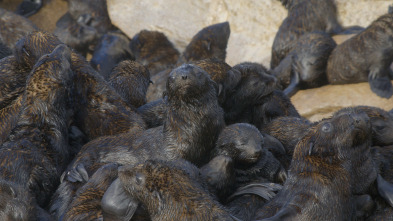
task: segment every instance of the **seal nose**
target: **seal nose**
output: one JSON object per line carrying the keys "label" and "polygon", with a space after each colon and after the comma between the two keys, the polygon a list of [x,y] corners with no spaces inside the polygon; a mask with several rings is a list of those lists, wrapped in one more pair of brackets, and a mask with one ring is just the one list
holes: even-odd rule
{"label": "seal nose", "polygon": [[182,79],[185,80],[187,79],[187,74],[186,73],[182,73],[181,76]]}

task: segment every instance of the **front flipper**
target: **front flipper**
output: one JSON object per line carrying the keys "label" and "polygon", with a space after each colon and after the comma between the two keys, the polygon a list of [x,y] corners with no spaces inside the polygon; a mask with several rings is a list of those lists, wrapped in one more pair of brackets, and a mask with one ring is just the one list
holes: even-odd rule
{"label": "front flipper", "polygon": [[269,200],[275,196],[276,194],[275,192],[281,189],[282,187],[281,185],[273,183],[256,183],[254,184],[250,184],[243,187],[238,188],[235,193],[228,197],[229,201],[235,197],[238,196],[248,194],[253,194],[259,196],[264,199]]}
{"label": "front flipper", "polygon": [[392,184],[387,181],[379,174],[378,173],[377,182],[378,191],[381,197],[383,197],[390,206],[393,207],[393,184]]}
{"label": "front flipper", "polygon": [[376,94],[381,97],[386,98],[390,98],[393,94],[393,89],[392,84],[389,77],[387,76],[380,76],[380,72],[371,70],[369,74],[368,79],[370,86],[371,90]]}
{"label": "front flipper", "polygon": [[294,67],[292,70],[290,82],[289,86],[283,91],[285,95],[287,95],[289,97],[293,96],[299,89],[300,81],[300,76],[299,72],[296,71]]}
{"label": "front flipper", "polygon": [[89,178],[89,176],[83,164],[79,163],[76,167],[71,169],[71,170],[67,172],[67,180],[71,182],[87,182]]}
{"label": "front flipper", "polygon": [[118,177],[109,187],[102,198],[101,205],[103,213],[103,217],[105,221],[116,221],[114,220],[123,221],[127,221],[131,219],[135,212],[138,207],[138,202],[128,196],[123,188],[121,183]]}

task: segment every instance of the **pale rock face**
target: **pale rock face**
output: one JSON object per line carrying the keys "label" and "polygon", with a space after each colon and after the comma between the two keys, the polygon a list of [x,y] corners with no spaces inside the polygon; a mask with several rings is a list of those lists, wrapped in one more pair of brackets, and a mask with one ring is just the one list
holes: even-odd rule
{"label": "pale rock face", "polygon": [[[157,0],[107,0],[109,14],[113,23],[131,38],[142,29],[162,31],[178,49],[182,52],[190,40],[198,31],[207,26],[226,21],[230,23],[231,33],[228,44],[226,62],[232,66],[245,61],[259,62],[270,68],[271,47],[276,33],[280,25],[287,15],[287,11],[278,0],[248,0],[244,1],[232,0],[173,0],[169,1]],[[368,83],[359,83],[361,84],[325,86],[321,88],[300,91],[293,97],[292,101],[300,114],[312,120],[318,120],[329,115],[340,108],[355,105],[363,105],[376,106],[388,110],[393,109],[393,98],[389,99],[380,98],[370,91]],[[391,0],[336,0],[340,22],[344,26],[360,25],[364,27],[368,26],[371,22],[387,12],[389,4],[393,4]],[[347,38],[339,39],[339,43]]]}

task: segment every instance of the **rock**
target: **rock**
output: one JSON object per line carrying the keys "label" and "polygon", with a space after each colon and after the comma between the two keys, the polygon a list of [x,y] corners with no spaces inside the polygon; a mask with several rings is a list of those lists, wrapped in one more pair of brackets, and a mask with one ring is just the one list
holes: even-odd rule
{"label": "rock", "polygon": [[[180,0],[166,1],[154,0],[148,1],[126,0],[107,0],[108,6],[108,12],[113,23],[130,37],[134,36],[138,32],[143,29],[162,31],[174,43],[178,50],[182,52],[193,36],[201,29],[209,25],[225,21],[229,21],[231,26],[231,35],[228,43],[226,63],[233,65],[246,61],[260,62],[269,68],[272,43],[279,26],[288,13],[278,0],[251,0],[247,1],[227,0],[208,1],[202,0]],[[340,20],[344,26],[358,25],[366,27],[374,20],[381,15],[387,12],[390,1],[354,0],[336,0]]]}
{"label": "rock", "polygon": [[373,93],[367,81],[363,83],[340,85],[328,85],[318,88],[302,90],[295,94],[291,99],[292,102],[300,114],[312,121],[316,121],[329,116],[334,112],[342,108],[350,106],[360,105],[375,106],[388,111],[393,108],[393,97],[389,99],[382,98]]}

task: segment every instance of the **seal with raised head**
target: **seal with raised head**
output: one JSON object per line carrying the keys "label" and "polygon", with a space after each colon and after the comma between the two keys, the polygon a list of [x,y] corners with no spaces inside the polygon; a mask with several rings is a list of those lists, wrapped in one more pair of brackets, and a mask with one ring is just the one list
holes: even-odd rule
{"label": "seal with raised head", "polygon": [[354,210],[354,204],[351,197],[354,179],[352,175],[355,171],[351,161],[357,148],[364,149],[369,149],[370,132],[371,128],[368,117],[364,114],[345,114],[321,121],[312,127],[299,142],[295,149],[287,180],[284,185],[283,189],[279,192],[275,198],[259,210],[255,219],[260,220],[280,220],[285,219],[308,220],[346,220],[352,218]]}
{"label": "seal with raised head", "polygon": [[330,84],[343,84],[363,82],[368,82],[372,91],[379,96],[385,98],[390,98],[393,94],[393,87],[389,76],[390,70],[390,66],[393,61],[393,40],[391,37],[393,33],[393,14],[386,14],[381,16],[372,23],[363,31],[337,46],[332,52],[329,58],[327,68],[327,76]]}

